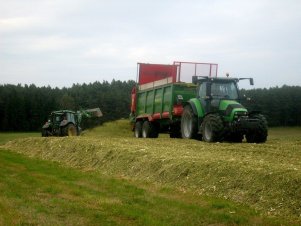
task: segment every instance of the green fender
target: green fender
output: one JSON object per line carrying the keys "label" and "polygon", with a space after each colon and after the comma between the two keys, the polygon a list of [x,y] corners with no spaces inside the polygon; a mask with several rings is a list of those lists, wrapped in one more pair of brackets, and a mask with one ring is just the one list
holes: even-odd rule
{"label": "green fender", "polygon": [[189,100],[188,103],[192,108],[194,114],[198,116],[198,118],[203,118],[205,115],[203,107],[202,107],[200,102],[199,99],[195,98],[193,98]]}

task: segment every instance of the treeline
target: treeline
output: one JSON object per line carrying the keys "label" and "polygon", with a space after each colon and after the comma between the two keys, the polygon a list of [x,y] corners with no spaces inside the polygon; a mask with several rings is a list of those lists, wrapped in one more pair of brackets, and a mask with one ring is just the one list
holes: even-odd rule
{"label": "treeline", "polygon": [[87,84],[75,84],[70,88],[64,88],[38,87],[34,85],[0,85],[0,131],[36,131],[41,129],[51,111],[64,109],[75,110],[85,109],[99,107],[103,113],[103,117],[96,120],[87,120],[83,121],[83,127],[98,125],[106,121],[109,121],[121,118],[127,118],[129,114],[131,89],[135,84],[134,80],[125,82],[112,80],[110,83],[106,81]]}
{"label": "treeline", "polygon": [[[35,131],[39,130],[51,111],[56,110],[65,109],[76,110],[99,107],[102,111],[104,116],[97,120],[85,120],[83,127],[95,126],[107,121],[128,117],[131,99],[130,97],[131,89],[135,84],[134,80],[125,82],[112,80],[110,83],[106,81],[87,84],[75,84],[70,88],[65,88],[37,87],[34,85],[0,85],[0,131]],[[265,89],[242,90],[242,94],[248,98],[243,98],[243,105],[250,110],[260,110],[267,118],[270,126],[301,126],[301,87],[297,86],[285,86],[273,88]]]}
{"label": "treeline", "polygon": [[242,90],[242,94],[246,97],[251,99],[248,101],[243,101],[243,105],[247,107],[250,110],[258,110],[262,112],[267,118],[269,126],[301,126],[301,86],[285,86],[265,89]]}

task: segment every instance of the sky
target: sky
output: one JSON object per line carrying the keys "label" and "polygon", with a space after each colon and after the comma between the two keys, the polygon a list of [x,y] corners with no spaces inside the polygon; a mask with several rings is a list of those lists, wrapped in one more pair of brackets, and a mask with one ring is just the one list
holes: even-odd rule
{"label": "sky", "polygon": [[[174,0],[129,0],[125,1],[117,0],[0,0],[0,84],[33,84],[37,86],[70,87],[74,84],[92,83],[96,81],[129,80],[136,80],[137,70],[137,62],[163,64],[171,64],[175,61],[188,61],[218,63],[218,76],[224,76],[227,72],[232,77],[253,77],[255,83],[254,88],[266,88],[287,85],[296,85],[301,86],[301,0],[295,0]],[[249,88],[248,82],[241,81],[243,87]]]}

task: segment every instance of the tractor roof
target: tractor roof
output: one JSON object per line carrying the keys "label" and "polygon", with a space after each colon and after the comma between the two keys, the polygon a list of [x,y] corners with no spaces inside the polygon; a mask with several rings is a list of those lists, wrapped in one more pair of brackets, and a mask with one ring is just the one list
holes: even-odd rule
{"label": "tractor roof", "polygon": [[53,114],[61,114],[70,113],[75,114],[77,113],[71,110],[57,110],[59,111],[54,111],[50,113]]}
{"label": "tractor roof", "polygon": [[224,83],[231,82],[237,82],[240,80],[237,78],[221,77],[215,77],[199,76],[193,76],[193,83],[195,84],[199,82],[209,82],[207,81],[216,82],[220,82]]}

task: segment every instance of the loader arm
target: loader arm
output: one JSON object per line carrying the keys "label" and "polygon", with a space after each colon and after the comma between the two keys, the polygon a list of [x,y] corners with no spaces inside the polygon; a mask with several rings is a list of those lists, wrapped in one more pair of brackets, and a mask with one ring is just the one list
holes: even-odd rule
{"label": "loader arm", "polygon": [[100,108],[93,108],[91,109],[85,109],[84,111],[84,109],[77,111],[78,121],[79,125],[81,122],[83,117],[89,118],[93,117],[97,117],[98,118],[103,116],[102,112],[101,112]]}

